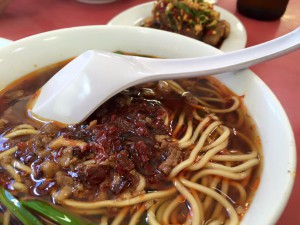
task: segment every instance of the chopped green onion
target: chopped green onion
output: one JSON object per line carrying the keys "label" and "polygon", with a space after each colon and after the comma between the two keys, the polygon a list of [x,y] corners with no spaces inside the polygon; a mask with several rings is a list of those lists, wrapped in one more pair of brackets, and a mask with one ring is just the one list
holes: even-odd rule
{"label": "chopped green onion", "polygon": [[25,225],[42,225],[42,224],[36,217],[23,207],[19,201],[1,186],[0,187],[0,202],[14,215]]}
{"label": "chopped green onion", "polygon": [[179,2],[177,5],[179,9],[183,9],[188,15],[192,15],[192,11],[186,4]]}
{"label": "chopped green onion", "polygon": [[31,209],[47,218],[48,218],[61,225],[87,225],[91,225],[93,224],[91,221],[81,217],[73,214],[69,212],[56,206],[53,206],[45,202],[38,200],[28,200],[26,201],[21,201],[21,204],[26,207]]}

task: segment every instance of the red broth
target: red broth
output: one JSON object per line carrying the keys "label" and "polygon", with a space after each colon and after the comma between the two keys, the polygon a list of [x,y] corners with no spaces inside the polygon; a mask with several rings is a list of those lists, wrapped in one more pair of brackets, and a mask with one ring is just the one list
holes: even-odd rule
{"label": "red broth", "polygon": [[[253,123],[242,101],[244,96],[237,96],[213,77],[185,80],[153,82],[127,89],[112,98],[99,108],[84,123],[63,127],[51,122],[42,123],[29,117],[26,108],[28,101],[41,86],[67,62],[61,62],[30,74],[20,79],[1,91],[0,96],[1,107],[0,112],[1,154],[15,147],[16,151],[4,157],[0,157],[1,185],[19,199],[33,198],[42,199],[61,206],[94,221],[107,221],[110,225],[117,218],[122,218],[120,224],[140,224],[151,223],[150,213],[154,212],[154,219],[163,224],[174,224],[183,223],[191,218],[203,224],[213,221],[240,220],[251,203],[251,199],[259,183],[259,172],[261,165],[260,141]],[[231,206],[235,214],[229,214],[224,206],[225,201]],[[190,186],[189,182],[195,183],[199,189]],[[18,225],[17,220],[12,216],[11,221]],[[163,211],[170,211],[169,215],[163,216]],[[220,196],[221,200],[215,199],[214,194]],[[21,135],[12,130],[21,131]],[[194,155],[191,163],[187,163]],[[4,207],[0,208],[4,212]]]}

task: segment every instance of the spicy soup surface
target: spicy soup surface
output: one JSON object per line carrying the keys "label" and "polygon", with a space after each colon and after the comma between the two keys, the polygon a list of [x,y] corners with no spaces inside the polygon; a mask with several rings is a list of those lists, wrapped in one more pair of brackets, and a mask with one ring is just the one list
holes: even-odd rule
{"label": "spicy soup surface", "polygon": [[[112,98],[95,111],[87,120],[80,124],[62,127],[52,122],[42,123],[34,120],[28,116],[26,108],[28,101],[41,86],[67,62],[62,62],[35,72],[11,84],[0,93],[0,127],[1,135],[0,168],[1,173],[0,184],[18,199],[36,198],[61,206],[92,221],[110,224],[153,224],[157,222],[163,224],[180,224],[187,221],[191,224],[207,224],[213,222],[238,224],[248,208],[259,181],[260,150],[259,139],[255,131],[255,127],[242,102],[243,97],[234,94],[218,81],[211,77],[170,81],[161,81],[149,83],[127,89]],[[12,215],[10,219],[15,225],[20,222]],[[5,207],[1,206],[0,210],[5,213]],[[53,222],[42,220],[46,225]]]}

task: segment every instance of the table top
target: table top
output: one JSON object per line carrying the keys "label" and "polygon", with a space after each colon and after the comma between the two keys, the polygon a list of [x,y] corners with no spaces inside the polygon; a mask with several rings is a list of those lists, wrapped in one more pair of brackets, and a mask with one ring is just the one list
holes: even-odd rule
{"label": "table top", "polygon": [[[124,10],[147,1],[141,0],[119,0],[113,3],[96,5],[91,5],[78,2],[74,0],[13,0],[0,17],[0,37],[15,40],[39,33],[51,30],[75,26],[105,24],[116,15]],[[297,51],[271,61],[250,68],[267,84],[277,97],[283,106],[291,123],[294,133],[296,141],[296,146],[300,146],[300,78],[296,77],[300,74],[299,58],[300,60],[300,51]],[[300,25],[300,1],[296,0],[290,0],[286,12],[280,20],[272,21],[259,21],[245,17],[238,13],[236,9],[236,0],[219,0],[218,5],[223,8],[229,11],[241,20],[247,31],[247,46],[252,46],[275,38],[291,31]],[[294,188],[287,206],[280,218],[277,224],[281,225],[288,224],[300,224],[300,179],[299,174],[300,170],[299,166],[296,175]],[[298,154],[298,161],[300,161],[300,154]]]}

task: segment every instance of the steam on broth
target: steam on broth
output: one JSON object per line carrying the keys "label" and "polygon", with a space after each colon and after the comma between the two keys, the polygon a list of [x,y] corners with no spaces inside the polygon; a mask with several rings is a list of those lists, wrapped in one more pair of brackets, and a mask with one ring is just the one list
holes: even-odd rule
{"label": "steam on broth", "polygon": [[[55,122],[41,123],[27,116],[26,105],[33,94],[57,71],[67,62],[65,61],[30,74],[8,86],[0,94],[1,107],[0,112],[1,147],[0,154],[0,185],[22,202],[29,202],[36,199],[60,206],[97,224],[238,224],[251,203],[251,199],[259,183],[260,154],[260,142],[253,123],[242,102],[243,96],[237,96],[213,77],[209,77],[171,81],[171,80],[148,83],[127,89],[115,96],[99,108],[84,123],[62,127]],[[9,210],[3,201],[0,210],[0,217],[13,224],[21,224]],[[30,210],[45,224],[55,223],[34,210]]]}

